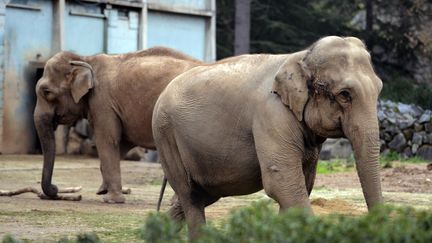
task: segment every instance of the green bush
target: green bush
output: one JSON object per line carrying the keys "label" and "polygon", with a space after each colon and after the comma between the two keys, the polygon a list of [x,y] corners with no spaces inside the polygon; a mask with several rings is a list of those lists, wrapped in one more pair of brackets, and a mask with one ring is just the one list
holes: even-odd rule
{"label": "green bush", "polygon": [[[76,236],[76,239],[70,239],[66,238],[66,237],[59,240],[58,243],[100,243],[102,242],[99,238],[95,233],[83,233]],[[2,240],[2,243],[14,243],[31,242],[27,240],[24,241],[17,239],[10,235],[6,235]],[[56,241],[51,241],[54,242]]]}
{"label": "green bush", "polygon": [[154,213],[150,213],[143,228],[140,230],[139,234],[141,238],[148,242],[172,243],[179,242],[186,242],[187,238],[184,233],[180,235],[180,231],[183,225],[175,222],[167,215],[165,214]]}
{"label": "green bush", "polygon": [[[224,221],[218,226],[208,224],[201,229],[201,236],[196,242],[222,242],[226,243],[235,242],[432,242],[432,211],[418,211],[411,208],[395,208],[387,206],[376,207],[367,215],[357,217],[340,215],[314,216],[301,209],[291,209],[280,215],[275,211],[272,204],[268,201],[259,201],[249,207],[238,210],[232,213],[228,220]],[[142,238],[148,242],[186,242],[185,233],[177,233],[178,228],[163,214],[151,214],[148,218],[145,226],[142,230]]]}

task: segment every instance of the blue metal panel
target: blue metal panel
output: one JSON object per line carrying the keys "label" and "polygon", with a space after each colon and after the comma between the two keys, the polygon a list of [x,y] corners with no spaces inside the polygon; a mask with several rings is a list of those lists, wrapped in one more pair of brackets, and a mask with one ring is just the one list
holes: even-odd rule
{"label": "blue metal panel", "polygon": [[107,53],[111,54],[124,53],[135,51],[138,49],[138,40],[139,18],[139,13],[135,11],[127,10],[110,9],[112,10],[107,10],[108,14],[108,25],[107,34],[108,38],[107,43]]}
{"label": "blue metal panel", "polygon": [[209,0],[148,0],[148,3],[153,3],[164,6],[168,6],[171,8],[179,8],[197,10],[209,10],[208,5],[211,5],[206,3],[211,1]]}
{"label": "blue metal panel", "polygon": [[65,24],[65,49],[80,55],[91,55],[104,52],[104,16],[99,5],[80,5],[71,3],[66,5]]}
{"label": "blue metal panel", "polygon": [[160,45],[170,47],[179,50],[196,58],[202,60],[205,58],[205,33],[206,19],[203,17],[166,13],[162,12],[150,11],[148,13],[148,47]]}
{"label": "blue metal panel", "polygon": [[[48,59],[51,54],[50,50],[52,38],[52,3],[48,0],[29,1],[30,9],[6,7],[5,40],[5,65],[4,98],[3,145],[2,151],[6,153],[24,153],[29,152],[34,147],[35,139],[35,134],[32,117],[35,97],[34,91],[35,77],[36,70],[31,68],[29,61],[43,61]],[[24,4],[27,2],[18,2]]]}

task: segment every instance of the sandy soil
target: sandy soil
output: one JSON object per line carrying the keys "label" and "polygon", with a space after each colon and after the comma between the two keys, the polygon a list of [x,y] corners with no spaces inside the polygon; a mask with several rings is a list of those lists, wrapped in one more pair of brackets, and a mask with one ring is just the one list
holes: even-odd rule
{"label": "sandy soil", "polygon": [[[102,234],[104,240],[108,242],[116,242],[114,235],[124,232],[121,227],[137,228],[142,225],[147,214],[155,210],[163,174],[159,164],[122,161],[122,175],[123,185],[132,189],[132,194],[126,196],[128,203],[115,205],[102,203],[102,197],[95,194],[101,180],[98,160],[93,158],[59,156],[56,160],[53,182],[61,188],[73,186],[83,186],[80,194],[84,197],[80,202],[40,200],[35,194],[28,193],[12,197],[0,197],[0,239],[7,234],[11,234],[20,238],[41,241],[67,236],[75,235],[79,232],[93,231]],[[311,196],[313,209],[316,214],[340,213],[356,215],[366,213],[366,209],[357,176],[354,172],[346,172],[332,174],[318,175],[315,188]],[[381,170],[385,200],[394,204],[416,206],[428,208],[432,201],[432,171],[428,171],[425,164],[412,164],[394,168]],[[14,190],[30,186],[40,189],[40,182],[42,163],[42,157],[35,155],[12,156],[0,155],[0,190]],[[252,195],[224,198],[206,209],[206,216],[211,221],[217,221],[226,217],[232,209],[242,207],[267,196],[262,191]],[[169,199],[174,193],[169,187],[165,194],[162,211],[166,211],[169,207]]]}

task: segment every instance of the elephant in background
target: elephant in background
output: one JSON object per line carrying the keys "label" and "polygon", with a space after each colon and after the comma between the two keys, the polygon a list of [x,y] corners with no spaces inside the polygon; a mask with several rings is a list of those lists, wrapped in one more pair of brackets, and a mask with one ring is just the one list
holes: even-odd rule
{"label": "elephant in background", "polygon": [[60,52],[47,61],[43,75],[36,85],[37,102],[34,113],[34,121],[41,144],[44,158],[42,178],[42,189],[47,196],[55,198],[58,191],[57,187],[51,183],[55,157],[55,146],[54,131],[59,123],[69,125],[82,118],[87,118],[94,133],[94,138],[101,162],[100,166],[103,180],[97,194],[106,194],[103,201],[111,203],[121,203],[125,201],[122,191],[120,167],[120,160],[133,146],[139,146],[150,149],[155,149],[151,126],[153,108],[160,94],[172,79],[185,71],[203,63],[188,56],[168,48],[156,47],[145,50],[121,55],[109,55],[103,54],[92,56],[79,56],[69,52]]}
{"label": "elephant in background", "polygon": [[185,217],[191,238],[197,237],[197,228],[205,222],[205,207],[226,196],[250,194],[262,189],[279,204],[281,210],[296,206],[310,208],[309,196],[314,184],[317,163],[322,143],[328,138],[346,137],[351,142],[355,155],[357,169],[367,206],[371,208],[382,201],[378,159],[380,146],[377,113],[377,100],[383,83],[373,70],[370,55],[362,41],[354,37],[329,36],[319,40],[306,50],[291,54],[277,55],[245,55],[229,58],[210,65],[196,67],[175,78],[159,97],[153,113],[153,131],[162,166],[168,181],[174,190],[178,198],[171,209],[171,215],[180,219]]}

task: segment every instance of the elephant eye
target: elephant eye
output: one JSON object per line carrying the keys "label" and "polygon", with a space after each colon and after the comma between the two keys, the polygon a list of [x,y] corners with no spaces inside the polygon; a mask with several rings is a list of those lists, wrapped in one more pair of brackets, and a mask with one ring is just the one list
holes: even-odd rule
{"label": "elephant eye", "polygon": [[53,98],[52,95],[54,93],[47,88],[43,88],[42,90],[42,94],[45,98],[49,100]]}
{"label": "elephant eye", "polygon": [[43,94],[46,98],[51,92],[49,90],[45,89],[44,91],[43,89]]}
{"label": "elephant eye", "polygon": [[351,102],[352,98],[350,92],[346,90],[341,91],[338,95],[338,97],[340,97],[343,102]]}

